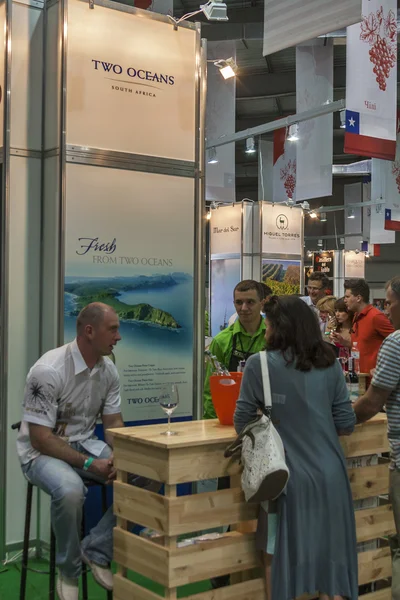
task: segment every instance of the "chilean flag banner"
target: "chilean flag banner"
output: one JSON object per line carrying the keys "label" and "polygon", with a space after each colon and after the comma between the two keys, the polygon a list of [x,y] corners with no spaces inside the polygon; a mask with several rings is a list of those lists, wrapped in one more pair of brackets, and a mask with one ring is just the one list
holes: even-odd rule
{"label": "chilean flag banner", "polygon": [[397,0],[362,0],[362,22],[347,28],[346,112],[346,126],[344,150],[346,153],[378,158],[393,161],[395,157],[396,147],[397,66]]}
{"label": "chilean flag banner", "polygon": [[397,116],[397,138],[395,159],[392,163],[386,160],[372,159],[371,179],[372,193],[372,199],[375,201],[382,199],[382,204],[371,208],[370,236],[367,238],[372,243],[395,243],[395,232],[400,230],[400,113]]}

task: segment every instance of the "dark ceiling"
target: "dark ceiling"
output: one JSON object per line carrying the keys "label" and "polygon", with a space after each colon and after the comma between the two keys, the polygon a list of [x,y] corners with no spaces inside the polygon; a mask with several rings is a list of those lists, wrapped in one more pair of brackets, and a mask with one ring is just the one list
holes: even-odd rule
{"label": "dark ceiling", "polygon": [[[296,96],[295,47],[289,48],[266,57],[262,56],[264,7],[264,0],[227,0],[229,21],[221,23],[210,23],[201,15],[192,18],[202,22],[202,34],[208,41],[235,40],[236,48],[236,60],[238,68],[236,99],[236,132],[265,123],[296,112]],[[237,188],[245,190],[257,187],[257,159],[244,153],[244,142],[236,143]],[[344,30],[341,36],[334,39],[334,100],[345,98],[346,68],[346,39]],[[344,132],[339,125],[339,114],[334,114],[334,144],[333,151],[335,164],[341,164],[355,161],[361,158],[343,153]],[[174,0],[174,16],[179,17],[199,8],[200,0]]]}

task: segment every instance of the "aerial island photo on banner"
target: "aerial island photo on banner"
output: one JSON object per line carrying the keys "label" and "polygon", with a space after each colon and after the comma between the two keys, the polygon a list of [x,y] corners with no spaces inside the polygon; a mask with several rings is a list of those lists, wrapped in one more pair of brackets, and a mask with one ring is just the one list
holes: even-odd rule
{"label": "aerial island photo on banner", "polygon": [[[177,383],[180,395],[180,402],[174,416],[190,416],[192,406],[193,288],[193,236],[190,226],[193,221],[193,205],[190,200],[192,182],[188,180],[186,192],[174,193],[174,177],[125,171],[99,170],[94,167],[71,165],[68,171],[68,188],[66,212],[66,254],[64,308],[64,327],[65,343],[75,338],[76,315],[87,303],[99,301],[111,305],[119,315],[121,339],[110,358],[116,363],[120,376],[123,414],[126,421],[139,421],[162,418],[163,414],[157,399],[164,384]],[[133,218],[128,216],[132,190],[141,190],[142,197],[149,198],[149,185],[158,185],[165,202],[157,205],[157,211],[151,201],[144,202]],[[84,206],[78,201],[83,190],[87,193]],[[111,202],[107,195],[109,188],[116,192]],[[148,222],[152,223],[153,235],[149,236]],[[100,178],[110,178],[106,186]],[[174,220],[167,218],[172,209]]]}

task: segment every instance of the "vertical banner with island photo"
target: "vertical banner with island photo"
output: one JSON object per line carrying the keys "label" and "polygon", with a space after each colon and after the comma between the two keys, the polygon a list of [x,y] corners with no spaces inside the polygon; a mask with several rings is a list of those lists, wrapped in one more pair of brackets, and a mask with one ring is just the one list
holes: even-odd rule
{"label": "vertical banner with island photo", "polygon": [[120,317],[120,331],[122,338],[114,350],[114,359],[120,375],[123,417],[126,422],[139,422],[164,418],[157,400],[162,386],[173,382],[177,384],[180,398],[174,417],[192,416],[193,372],[194,275],[194,179],[85,165],[68,164],[66,170],[65,313],[65,343],[75,337],[76,316],[81,308],[90,302],[101,301],[114,307]]}

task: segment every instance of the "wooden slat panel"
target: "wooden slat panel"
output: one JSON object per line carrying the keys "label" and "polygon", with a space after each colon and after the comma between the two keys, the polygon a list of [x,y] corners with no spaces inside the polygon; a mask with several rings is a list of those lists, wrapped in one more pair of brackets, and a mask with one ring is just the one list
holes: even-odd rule
{"label": "wooden slat panel", "polygon": [[259,566],[259,558],[256,551],[254,534],[243,534],[232,532],[216,540],[190,546],[172,551],[170,561],[170,586],[196,582],[212,577],[249,570]]}
{"label": "wooden slat panel", "polygon": [[387,422],[371,422],[373,423],[360,425],[356,427],[354,433],[350,436],[344,436],[340,438],[341,445],[347,458],[376,454],[389,451],[389,445],[387,435]]}
{"label": "wooden slat panel", "polygon": [[130,599],[141,600],[160,600],[160,596],[152,592],[117,574],[114,577],[114,581],[113,600],[126,600]]}
{"label": "wooden slat panel", "polygon": [[228,444],[224,443],[205,446],[200,449],[196,447],[179,448],[170,450],[170,456],[168,478],[168,483],[175,484],[196,481],[200,480],[239,474],[243,470],[237,459],[228,459],[224,458],[224,453]]}
{"label": "wooden slat panel", "polygon": [[375,508],[359,510],[355,512],[357,539],[358,542],[364,542],[395,533],[395,526],[393,516],[392,507],[389,503]]}
{"label": "wooden slat panel", "polygon": [[197,448],[178,449],[171,451],[171,457],[169,474],[170,483],[184,483],[206,479],[237,475],[242,473],[242,467],[237,459],[228,459],[224,458],[224,453],[226,449],[226,444],[216,447],[210,447],[203,450],[200,456]]}
{"label": "wooden slat panel", "polygon": [[359,585],[363,585],[375,581],[391,577],[391,552],[389,546],[375,550],[359,553],[358,557],[359,577]]}
{"label": "wooden slat panel", "polygon": [[379,590],[375,592],[359,596],[359,600],[391,600],[392,597],[391,592],[391,587],[388,587],[383,590]]}
{"label": "wooden slat panel", "polygon": [[114,514],[118,517],[122,517],[127,520],[153,529],[159,532],[164,533],[168,532],[168,499],[164,496],[127,484],[116,482],[114,484],[114,503],[113,501]]}
{"label": "wooden slat panel", "polygon": [[156,480],[160,482],[166,482],[168,466],[168,453],[159,448],[146,446],[138,442],[133,443],[128,439],[123,439],[114,437],[114,466],[119,470],[129,473],[133,473]]}
{"label": "wooden slat panel", "polygon": [[240,522],[256,519],[258,515],[258,505],[245,502],[243,492],[237,488],[215,492],[204,493],[175,498],[166,498],[139,488],[116,482],[114,486],[114,511],[116,515],[171,536],[189,533],[214,527],[226,525],[233,525]]}
{"label": "wooden slat panel", "polygon": [[206,592],[185,597],[185,600],[265,600],[265,588],[263,579],[259,578],[256,579]]}
{"label": "wooden slat panel", "polygon": [[352,491],[353,499],[358,500],[379,495],[388,493],[389,485],[389,472],[387,464],[377,465],[377,466],[348,469],[348,473]]}
{"label": "wooden slat panel", "polygon": [[170,529],[179,534],[199,530],[226,525],[234,525],[238,523],[253,520],[258,517],[259,506],[256,504],[246,503],[242,490],[238,488],[233,488],[216,492],[202,493],[188,497],[182,497],[170,503]]}
{"label": "wooden slat panel", "polygon": [[243,535],[235,532],[230,533],[219,539],[180,548],[165,548],[140,537],[133,535],[118,528],[114,528],[114,558],[117,563],[129,569],[133,570],[170,588],[179,586],[231,573],[248,570],[258,566],[258,558],[255,547],[255,538],[254,534]]}
{"label": "wooden slat panel", "polygon": [[[259,578],[254,580],[218,589],[189,596],[184,600],[264,600],[265,596],[264,585],[263,579]],[[114,575],[114,587],[113,596],[114,600],[129,600],[134,598],[134,600],[160,600],[160,596],[140,586],[129,580],[118,575]]]}
{"label": "wooden slat panel", "polygon": [[168,574],[168,564],[169,550],[161,545],[155,544],[148,540],[132,534],[117,527],[114,530],[114,560],[119,564],[161,584],[169,587]]}

